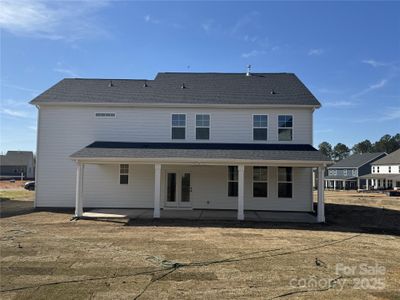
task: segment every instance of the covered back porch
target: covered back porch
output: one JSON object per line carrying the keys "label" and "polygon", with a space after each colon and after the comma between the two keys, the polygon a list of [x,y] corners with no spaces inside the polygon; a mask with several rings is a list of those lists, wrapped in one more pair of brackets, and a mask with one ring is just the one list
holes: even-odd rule
{"label": "covered back porch", "polygon": [[[133,178],[137,189],[147,188],[147,194],[139,200],[147,200],[136,207],[129,206],[130,210],[125,210],[120,214],[132,218],[142,218],[147,217],[158,218],[219,219],[227,220],[231,219],[261,221],[275,220],[300,222],[325,221],[324,210],[324,169],[327,162],[314,148],[300,147],[296,148],[285,145],[278,145],[280,149],[265,149],[265,145],[259,149],[219,149],[237,147],[225,144],[215,149],[202,149],[197,143],[195,149],[180,149],[176,143],[172,146],[157,149],[160,145],[141,146],[133,145],[116,145],[112,143],[112,147],[88,146],[71,156],[76,162],[76,190],[75,213],[76,217],[91,217],[111,215],[120,215],[113,209],[126,207],[113,206],[112,198],[107,204],[107,210],[100,210],[85,203],[85,169],[95,166],[106,166],[110,169],[120,168],[120,180],[130,183],[130,179],[122,176],[129,174],[131,165],[133,169],[148,170]],[[311,173],[312,168],[318,168],[318,207],[316,215],[310,214],[313,210],[312,180]],[[103,180],[104,184],[100,189],[106,189],[107,180]],[[132,193],[137,193],[133,188]]]}

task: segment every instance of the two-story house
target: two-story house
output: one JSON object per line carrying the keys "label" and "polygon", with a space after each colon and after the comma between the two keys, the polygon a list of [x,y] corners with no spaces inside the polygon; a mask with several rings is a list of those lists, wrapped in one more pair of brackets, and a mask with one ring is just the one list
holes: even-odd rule
{"label": "two-story house", "polygon": [[238,220],[244,220],[246,210],[313,212],[312,168],[319,168],[318,221],[324,222],[323,185],[324,168],[329,160],[313,147],[313,113],[321,104],[296,76],[290,73],[159,73],[154,80],[96,79],[64,79],[31,101],[38,109],[38,114],[36,207],[75,207],[76,217],[82,216],[84,208],[152,208],[154,218],[159,218],[166,209],[236,210]]}
{"label": "two-story house", "polygon": [[373,162],[370,169],[371,173],[363,176],[362,177],[367,183],[366,189],[400,189],[400,149],[399,149],[382,158],[378,160]]}
{"label": "two-story house", "polygon": [[354,154],[346,158],[339,161],[332,165],[327,168],[327,176],[325,176],[325,188],[330,189],[337,189],[341,190],[352,189],[360,189],[366,186],[366,180],[361,176],[368,174],[371,168],[371,164],[375,161],[387,155],[381,151],[380,153],[370,153]]}

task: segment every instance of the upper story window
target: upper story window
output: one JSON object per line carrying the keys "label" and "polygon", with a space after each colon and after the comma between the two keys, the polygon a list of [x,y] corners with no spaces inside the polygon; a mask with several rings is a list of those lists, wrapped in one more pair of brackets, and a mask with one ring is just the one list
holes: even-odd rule
{"label": "upper story window", "polygon": [[278,170],[278,197],[281,198],[292,198],[292,193],[293,187],[292,189],[293,184],[292,177],[292,167],[279,167]]}
{"label": "upper story window", "polygon": [[343,175],[346,176],[347,176],[347,170],[345,170],[347,169],[343,170]]}
{"label": "upper story window", "polygon": [[357,176],[357,170],[353,169],[355,170],[352,170],[352,174],[353,176]]}
{"label": "upper story window", "polygon": [[333,175],[337,175],[337,170],[333,170]]}
{"label": "upper story window", "polygon": [[375,173],[375,166],[372,166],[372,173]]}
{"label": "upper story window", "polygon": [[238,167],[236,166],[228,166],[228,196],[231,197],[237,197],[238,195]]}
{"label": "upper story window", "polygon": [[186,135],[186,115],[184,114],[172,114],[172,139],[185,139]]}
{"label": "upper story window", "polygon": [[377,173],[381,172],[380,171],[380,167],[378,165],[377,169]]}
{"label": "upper story window", "polygon": [[96,112],[95,114],[96,118],[114,118],[116,117],[116,113],[112,112]]}
{"label": "upper story window", "polygon": [[266,198],[268,194],[268,167],[261,167],[254,166],[253,169],[253,197],[261,197]]}
{"label": "upper story window", "polygon": [[129,180],[129,165],[127,164],[120,164],[120,184],[128,184]]}
{"label": "upper story window", "polygon": [[388,169],[388,173],[391,173],[391,166],[389,166]]}
{"label": "upper story window", "polygon": [[266,115],[253,115],[253,140],[267,140],[268,136],[268,116]]}
{"label": "upper story window", "polygon": [[328,174],[329,172],[329,175],[333,175],[333,170],[329,170]]}
{"label": "upper story window", "polygon": [[209,140],[210,134],[210,115],[208,114],[197,114],[196,117],[196,139],[199,140]]}
{"label": "upper story window", "polygon": [[293,137],[293,116],[289,115],[279,115],[278,118],[278,137],[279,141],[292,141]]}

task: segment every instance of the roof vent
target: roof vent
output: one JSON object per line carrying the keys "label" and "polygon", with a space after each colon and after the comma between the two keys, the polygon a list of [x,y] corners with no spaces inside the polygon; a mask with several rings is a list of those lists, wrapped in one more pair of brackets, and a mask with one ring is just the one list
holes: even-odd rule
{"label": "roof vent", "polygon": [[145,81],[143,85],[144,88],[148,87],[147,81]]}
{"label": "roof vent", "polygon": [[251,71],[251,67],[250,63],[247,67],[247,71],[246,76],[251,76],[250,71]]}
{"label": "roof vent", "polygon": [[110,80],[108,87],[113,87],[114,86],[112,80]]}
{"label": "roof vent", "polygon": [[186,87],[184,83],[182,83],[181,88],[181,89],[185,89]]}
{"label": "roof vent", "polygon": [[272,95],[278,94],[277,93],[273,88],[270,92],[271,96]]}

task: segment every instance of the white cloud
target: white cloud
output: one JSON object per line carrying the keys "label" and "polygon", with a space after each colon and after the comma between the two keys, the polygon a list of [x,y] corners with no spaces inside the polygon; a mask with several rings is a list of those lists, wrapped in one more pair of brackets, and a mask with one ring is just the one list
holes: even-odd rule
{"label": "white cloud", "polygon": [[316,49],[311,49],[308,51],[308,55],[311,56],[318,56],[324,53],[324,50],[320,48],[314,48]]}
{"label": "white cloud", "polygon": [[35,126],[28,126],[28,129],[35,131],[37,131],[37,127]]}
{"label": "white cloud", "polygon": [[246,58],[253,57],[267,53],[263,50],[252,50],[252,51],[245,53],[241,54],[242,58]]}
{"label": "white cloud", "polygon": [[80,77],[76,72],[70,69],[62,68],[55,68],[54,71],[68,76],[68,77],[72,77],[75,78]]}
{"label": "white cloud", "polygon": [[34,0],[2,0],[0,14],[0,27],[5,30],[17,35],[54,40],[59,40],[72,41],[95,36],[103,36],[107,35],[106,31],[98,26],[92,17],[94,13],[108,4],[108,1],[56,1]]}
{"label": "white cloud", "polygon": [[24,111],[8,109],[1,109],[1,112],[6,115],[14,117],[17,117],[24,118],[28,117],[28,114]]}
{"label": "white cloud", "polygon": [[149,15],[145,15],[144,18],[145,22],[155,24],[160,24],[161,22],[160,20],[156,19],[150,15],[148,14]]}
{"label": "white cloud", "polygon": [[381,62],[376,61],[372,59],[368,60],[364,60],[361,62],[369,65],[373,67],[377,67],[384,66],[388,65],[388,64]]}
{"label": "white cloud", "polygon": [[256,23],[255,22],[256,17],[260,15],[259,12],[255,11],[248,13],[243,16],[237,20],[231,30],[231,34],[234,35],[238,34],[239,32],[244,30],[248,27]]}
{"label": "white cloud", "polygon": [[379,113],[374,117],[355,120],[353,121],[356,123],[361,123],[376,122],[380,122],[393,121],[400,120],[400,107],[388,107],[382,111],[379,115]]}
{"label": "white cloud", "polygon": [[212,29],[214,25],[214,21],[212,20],[208,20],[204,22],[201,25],[202,29],[207,32],[211,30]]}
{"label": "white cloud", "polygon": [[383,79],[378,82],[374,84],[372,84],[367,88],[356,94],[352,95],[352,98],[356,98],[366,94],[374,90],[379,89],[385,86],[388,81],[388,79]]}
{"label": "white cloud", "polygon": [[333,102],[328,102],[324,103],[325,106],[332,107],[346,107],[356,105],[356,103],[349,101],[335,101]]}

